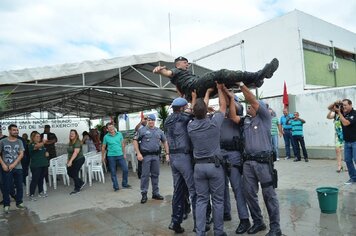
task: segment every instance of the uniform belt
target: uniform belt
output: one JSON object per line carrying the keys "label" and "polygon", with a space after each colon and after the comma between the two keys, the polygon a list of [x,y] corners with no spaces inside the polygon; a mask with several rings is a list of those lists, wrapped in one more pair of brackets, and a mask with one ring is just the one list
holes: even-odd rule
{"label": "uniform belt", "polygon": [[246,161],[254,161],[262,163],[270,163],[271,160],[273,160],[273,152],[260,152],[262,153],[257,153],[252,155],[250,154],[243,154],[243,160]]}
{"label": "uniform belt", "polygon": [[142,156],[153,155],[158,155],[162,152],[158,151],[154,151],[156,152],[141,152]]}
{"label": "uniform belt", "polygon": [[190,150],[180,149],[169,149],[170,154],[187,154],[191,153]]}
{"label": "uniform belt", "polygon": [[211,157],[198,158],[194,158],[194,160],[195,164],[210,163],[215,163],[215,158],[216,158],[215,156],[211,156]]}

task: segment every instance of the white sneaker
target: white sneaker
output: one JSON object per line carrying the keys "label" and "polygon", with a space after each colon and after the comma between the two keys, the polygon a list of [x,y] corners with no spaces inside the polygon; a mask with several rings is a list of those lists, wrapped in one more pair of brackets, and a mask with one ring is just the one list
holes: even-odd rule
{"label": "white sneaker", "polygon": [[4,213],[7,214],[9,213],[9,206],[5,206],[4,209]]}
{"label": "white sneaker", "polygon": [[43,198],[48,197],[48,194],[44,192],[40,193],[39,192],[39,197]]}
{"label": "white sneaker", "polygon": [[37,199],[33,196],[35,195],[30,195],[29,198],[30,201],[37,201]]}
{"label": "white sneaker", "polygon": [[16,205],[17,208],[22,210],[25,209],[26,209],[26,208],[23,203],[19,203],[21,204]]}
{"label": "white sneaker", "polygon": [[348,181],[343,184],[348,185],[349,185],[354,183],[353,179],[349,179]]}

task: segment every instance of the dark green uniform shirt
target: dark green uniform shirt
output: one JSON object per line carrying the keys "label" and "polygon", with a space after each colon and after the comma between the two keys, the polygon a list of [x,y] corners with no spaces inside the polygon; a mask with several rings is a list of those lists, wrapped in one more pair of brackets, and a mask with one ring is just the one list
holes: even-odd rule
{"label": "dark green uniform shirt", "polygon": [[35,145],[35,143],[30,143],[29,146],[30,163],[30,167],[33,168],[40,167],[44,167],[48,166],[48,160],[46,156],[45,157],[46,148],[42,146],[40,149],[34,149]]}
{"label": "dark green uniform shirt", "polygon": [[80,151],[77,156],[74,160],[81,159],[79,158],[84,158],[84,155],[83,154],[81,142],[78,140],[73,144],[69,143],[69,145],[67,149],[68,155],[68,161],[72,156],[75,148],[80,148]]}

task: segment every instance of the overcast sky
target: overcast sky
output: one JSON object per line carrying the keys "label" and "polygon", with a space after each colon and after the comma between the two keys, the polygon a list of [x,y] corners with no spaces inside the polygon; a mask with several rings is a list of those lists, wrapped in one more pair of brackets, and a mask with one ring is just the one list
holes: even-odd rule
{"label": "overcast sky", "polygon": [[58,64],[124,56],[135,54],[142,54],[159,51],[170,54],[169,31],[169,15],[170,13],[172,56],[183,55],[217,41],[294,10],[298,9],[356,33],[356,1],[352,0],[221,0],[180,0],[176,1],[162,0],[28,0],[0,0],[0,71]]}

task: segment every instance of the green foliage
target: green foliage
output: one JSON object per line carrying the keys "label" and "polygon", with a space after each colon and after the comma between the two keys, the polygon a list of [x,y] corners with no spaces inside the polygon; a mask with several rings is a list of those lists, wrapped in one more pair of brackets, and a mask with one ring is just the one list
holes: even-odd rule
{"label": "green foliage", "polygon": [[103,120],[100,120],[100,123],[95,126],[94,128],[98,130],[100,132],[101,131],[103,126],[104,126]]}
{"label": "green foliage", "polygon": [[164,127],[163,126],[169,114],[168,110],[166,106],[167,105],[162,104],[157,110],[158,114],[158,117],[161,121],[160,128],[163,130]]}

